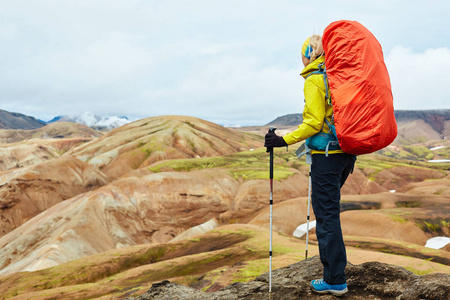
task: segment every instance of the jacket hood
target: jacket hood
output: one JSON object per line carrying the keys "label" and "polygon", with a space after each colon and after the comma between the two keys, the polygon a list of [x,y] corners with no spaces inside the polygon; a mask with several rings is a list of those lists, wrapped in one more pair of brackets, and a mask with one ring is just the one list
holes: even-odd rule
{"label": "jacket hood", "polygon": [[323,56],[321,56],[309,64],[304,68],[300,74],[300,75],[306,79],[307,76],[311,73],[315,71],[319,70],[318,64],[324,63],[325,59],[325,57]]}

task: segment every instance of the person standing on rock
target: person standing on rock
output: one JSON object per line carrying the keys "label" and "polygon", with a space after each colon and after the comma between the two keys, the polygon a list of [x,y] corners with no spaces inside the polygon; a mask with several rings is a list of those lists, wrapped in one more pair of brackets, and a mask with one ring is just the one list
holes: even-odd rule
{"label": "person standing on rock", "polygon": [[[323,265],[323,278],[311,282],[311,290],[320,293],[331,293],[335,295],[342,295],[348,291],[346,282],[345,269],[347,263],[346,252],[340,222],[340,190],[349,175],[353,172],[356,156],[343,152],[338,145],[325,151],[314,149],[314,145],[308,145],[311,150],[312,161],[310,174],[312,183],[312,204],[316,220],[316,233],[319,245],[320,258]],[[333,108],[331,104],[331,99],[326,99],[327,93],[322,70],[325,60],[321,36],[313,35],[305,41],[302,47],[302,61],[305,67],[300,75],[305,78],[304,89],[304,95],[305,101],[303,113],[303,121],[296,130],[283,136],[279,136],[272,132],[267,133],[265,137],[265,147],[281,147],[289,145],[314,137],[330,132],[328,125],[333,123]]]}

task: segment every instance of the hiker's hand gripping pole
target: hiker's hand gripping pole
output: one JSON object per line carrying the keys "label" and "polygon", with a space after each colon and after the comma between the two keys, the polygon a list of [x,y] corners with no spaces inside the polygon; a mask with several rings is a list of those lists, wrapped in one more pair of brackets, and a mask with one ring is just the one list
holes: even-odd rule
{"label": "hiker's hand gripping pole", "polygon": [[[272,287],[272,227],[273,221],[272,223],[273,217],[273,156],[274,150],[273,152],[273,147],[268,147],[266,152],[269,152],[270,156],[270,177],[269,175],[270,181],[270,239],[269,260],[269,299],[271,299]],[[275,133],[276,128],[274,127],[270,127],[269,129],[269,133]]]}

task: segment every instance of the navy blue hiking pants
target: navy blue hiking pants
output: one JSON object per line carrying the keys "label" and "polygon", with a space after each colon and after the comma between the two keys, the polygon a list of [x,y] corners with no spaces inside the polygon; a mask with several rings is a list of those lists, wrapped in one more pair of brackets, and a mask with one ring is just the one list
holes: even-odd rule
{"label": "navy blue hiking pants", "polygon": [[312,184],[312,204],[316,220],[316,234],[319,246],[320,258],[323,265],[323,278],[326,283],[331,284],[341,284],[346,283],[345,268],[347,263],[346,252],[340,222],[340,190],[350,173],[353,172],[356,156],[344,153],[337,154],[329,154],[327,158],[324,154],[312,154],[311,174]]}

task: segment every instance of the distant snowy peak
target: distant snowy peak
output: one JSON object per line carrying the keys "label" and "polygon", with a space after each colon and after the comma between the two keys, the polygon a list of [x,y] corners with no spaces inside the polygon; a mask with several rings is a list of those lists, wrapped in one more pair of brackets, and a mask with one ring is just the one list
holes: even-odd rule
{"label": "distant snowy peak", "polygon": [[111,129],[119,127],[124,125],[130,123],[130,121],[127,117],[119,116],[113,116],[111,117],[103,118],[93,125],[94,127],[107,128]]}
{"label": "distant snowy peak", "polygon": [[102,117],[89,112],[84,112],[86,113],[76,115],[72,115],[60,116],[56,117],[48,122],[46,123],[61,122],[71,122],[80,124],[85,125],[92,128],[102,130],[110,130],[122,126],[131,122],[126,116],[120,116]]}

